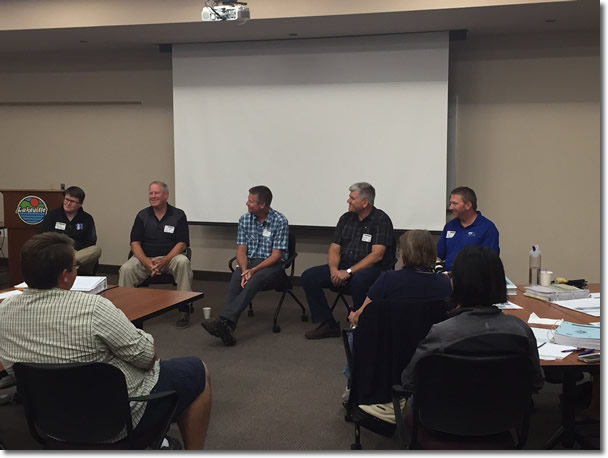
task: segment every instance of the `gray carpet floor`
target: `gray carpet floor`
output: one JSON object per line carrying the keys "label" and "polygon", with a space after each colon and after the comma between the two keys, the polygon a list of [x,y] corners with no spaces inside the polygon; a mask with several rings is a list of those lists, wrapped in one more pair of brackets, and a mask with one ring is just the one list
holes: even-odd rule
{"label": "gray carpet floor", "polygon": [[[346,383],[342,371],[345,360],[341,339],[333,338],[315,341],[305,340],[304,333],[314,325],[300,320],[299,307],[288,297],[279,318],[281,332],[276,334],[271,331],[273,314],[280,295],[273,291],[259,294],[254,301],[255,316],[242,315],[235,334],[238,343],[233,347],[225,347],[220,340],[207,334],[200,325],[203,305],[212,307],[212,317],[220,313],[226,288],[226,282],[194,280],[194,290],[205,292],[205,298],[195,303],[190,328],[179,330],[173,326],[178,312],[172,311],[145,322],[144,329],[153,335],[161,358],[191,355],[200,356],[210,370],[213,404],[206,448],[210,450],[253,450],[284,451],[349,450],[354,438],[354,426],[345,421],[340,399]],[[560,385],[547,384],[535,398],[535,407],[526,449],[541,449],[560,424],[559,399]],[[40,448],[28,432],[21,405],[9,403],[0,407],[0,438],[8,449],[36,449]],[[397,436],[386,438],[362,429],[361,440],[364,450],[393,450],[399,448]],[[599,445],[599,427],[594,426],[585,428],[584,433]],[[345,325],[345,310],[337,307],[337,318]],[[0,288],[6,287],[6,277],[0,271]],[[295,293],[305,303],[303,291],[296,286]],[[171,434],[179,438],[179,430],[173,424]],[[0,394],[10,394],[15,388],[0,390]],[[109,283],[116,283],[116,276],[108,275]]]}

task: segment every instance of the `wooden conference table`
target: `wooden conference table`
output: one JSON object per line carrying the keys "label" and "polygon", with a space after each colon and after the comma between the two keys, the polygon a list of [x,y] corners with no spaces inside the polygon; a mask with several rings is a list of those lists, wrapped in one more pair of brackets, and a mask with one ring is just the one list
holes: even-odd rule
{"label": "wooden conference table", "polygon": [[127,317],[137,328],[143,328],[144,321],[176,308],[184,304],[190,303],[203,298],[205,293],[148,288],[150,287],[139,288],[123,287],[111,285],[105,290],[98,294],[108,299],[127,316]]}
{"label": "wooden conference table", "polygon": [[[562,378],[563,392],[561,405],[562,411],[562,426],[546,443],[545,448],[553,448],[560,440],[564,447],[572,448],[576,441],[584,448],[590,448],[591,446],[586,438],[576,432],[575,418],[576,398],[576,382],[581,373],[586,372],[593,374],[600,374],[600,363],[585,363],[577,359],[578,352],[571,352],[565,359],[551,361],[541,360],[541,365],[548,377]],[[581,324],[587,324],[600,321],[600,317],[596,317],[540,300],[524,296],[525,287],[518,287],[517,296],[508,296],[508,300],[522,307],[522,309],[512,310],[503,310],[505,314],[515,315],[527,323],[532,311],[541,318],[558,319]],[[592,292],[600,292],[600,284],[589,284],[588,289]],[[550,325],[532,324],[532,327],[551,329]]]}

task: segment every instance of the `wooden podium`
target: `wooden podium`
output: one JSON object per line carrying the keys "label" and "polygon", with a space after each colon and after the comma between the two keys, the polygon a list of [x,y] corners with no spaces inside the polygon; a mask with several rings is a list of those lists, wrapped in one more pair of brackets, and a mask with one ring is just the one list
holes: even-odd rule
{"label": "wooden podium", "polygon": [[24,243],[31,237],[39,232],[39,226],[46,213],[62,205],[63,199],[63,191],[59,190],[0,190],[3,195],[4,213],[4,224],[7,231],[8,247],[8,269],[9,286],[13,286],[23,281],[21,272],[20,251]]}

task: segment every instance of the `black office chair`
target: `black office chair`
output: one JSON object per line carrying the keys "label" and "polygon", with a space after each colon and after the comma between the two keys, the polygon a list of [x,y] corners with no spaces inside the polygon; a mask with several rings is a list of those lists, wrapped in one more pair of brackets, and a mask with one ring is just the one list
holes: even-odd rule
{"label": "black office chair", "polygon": [[[522,449],[527,439],[532,399],[531,362],[526,354],[483,356],[436,353],[421,358],[415,369],[415,389],[413,393],[405,392],[400,385],[393,386],[393,405],[397,405],[401,397],[413,394],[409,401],[405,421],[400,412],[396,412],[397,426],[402,447],[412,449],[477,450]],[[406,444],[406,425],[410,428],[410,442]],[[517,437],[514,441],[512,433]]]}
{"label": "black office chair", "polygon": [[[345,420],[355,422],[355,442],[351,445],[351,449],[361,449],[360,426],[387,437],[393,436],[395,429],[395,423],[386,422],[360,409],[358,405],[384,404],[392,401],[392,386],[400,382],[402,372],[412,357],[420,341],[424,339],[432,325],[447,318],[446,307],[446,300],[442,298],[420,301],[404,301],[388,300],[368,304],[355,329],[344,329],[342,334],[344,346],[351,374],[350,391]],[[351,351],[348,341],[348,333],[353,333],[353,347]]]}
{"label": "black office chair", "polygon": [[[77,363],[55,364],[17,363],[13,366],[17,380],[17,388],[22,398],[29,430],[34,438],[47,449],[132,449],[159,448],[174,416],[178,400],[177,394],[173,391],[161,392],[139,397],[129,398],[124,374],[116,367],[103,363]],[[133,428],[129,402],[154,402],[164,409],[164,420],[148,431],[139,431]],[[115,442],[110,442],[124,430],[127,436]]]}
{"label": "black office chair", "polygon": [[[282,263],[284,275],[279,284],[265,290],[274,290],[282,294],[274,313],[272,330],[275,334],[280,332],[280,327],[278,324],[278,317],[286,295],[289,294],[296,302],[299,306],[302,312],[301,317],[301,321],[305,322],[309,320],[306,313],[306,309],[299,299],[294,295],[292,281],[294,276],[295,266],[295,259],[297,256],[295,234],[290,230],[288,244],[288,258]],[[236,257],[232,257],[228,262],[228,266],[231,272],[234,272],[235,268]],[[250,317],[254,316],[253,303],[250,301],[248,313]],[[287,272],[289,269],[289,275]]]}

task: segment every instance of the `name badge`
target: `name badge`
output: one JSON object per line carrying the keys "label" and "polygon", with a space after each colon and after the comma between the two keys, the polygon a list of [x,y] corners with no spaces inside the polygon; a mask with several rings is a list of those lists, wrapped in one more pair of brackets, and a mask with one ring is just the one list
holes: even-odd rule
{"label": "name badge", "polygon": [[271,235],[271,233],[268,229],[264,228],[262,233],[263,237],[270,237]]}
{"label": "name badge", "polygon": [[447,231],[446,236],[446,238],[453,238],[456,233],[455,231]]}
{"label": "name badge", "polygon": [[169,233],[173,234],[175,229],[173,226],[165,225],[164,230],[165,233]]}
{"label": "name badge", "polygon": [[66,223],[60,222],[56,222],[55,227],[55,229],[61,230],[65,230],[66,226]]}
{"label": "name badge", "polygon": [[372,238],[372,235],[370,234],[363,234],[362,237],[362,242],[371,242]]}

